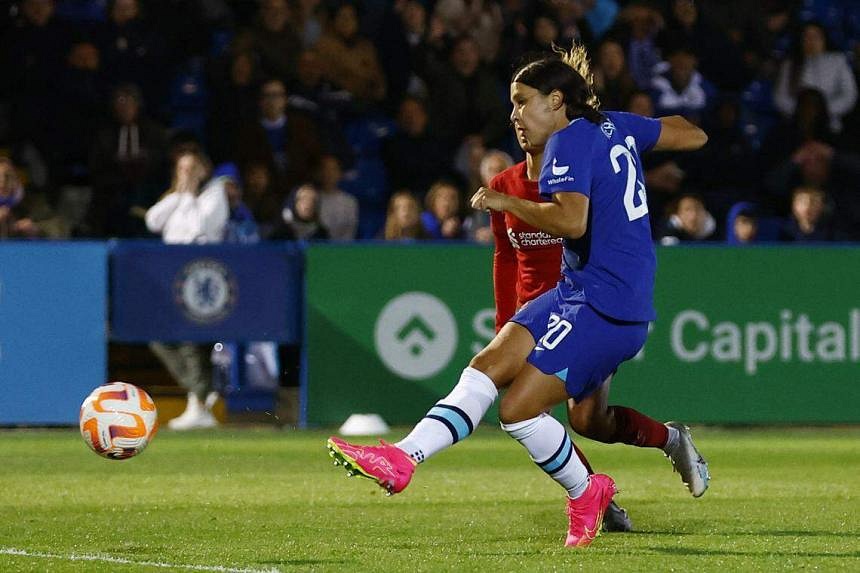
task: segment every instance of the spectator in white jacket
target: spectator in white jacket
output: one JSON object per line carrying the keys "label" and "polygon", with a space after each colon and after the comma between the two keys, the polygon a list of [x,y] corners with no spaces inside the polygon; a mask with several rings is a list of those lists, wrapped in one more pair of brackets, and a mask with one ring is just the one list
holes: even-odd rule
{"label": "spectator in white jacket", "polygon": [[[172,184],[167,193],[146,212],[145,221],[150,232],[161,234],[165,244],[197,244],[222,242],[229,215],[229,207],[225,186],[226,178],[218,177],[203,185],[211,171],[211,165],[207,157],[198,150],[185,150],[178,154],[175,161]],[[175,430],[183,430],[214,427],[218,423],[212,413],[212,409],[219,396],[212,391],[211,346],[190,343],[170,344],[152,341],[150,348],[180,385],[189,392],[185,412],[168,422],[168,427]]]}
{"label": "spectator in white jacket", "polygon": [[828,50],[826,31],[819,23],[808,22],[801,28],[799,37],[796,41],[791,56],[783,62],[780,70],[774,95],[774,102],[777,108],[784,116],[789,118],[793,116],[797,102],[797,93],[804,88],[813,88],[823,92],[831,119],[831,129],[835,132],[840,132],[842,127],[841,118],[852,110],[857,100],[857,88],[856,81],[848,61],[843,53]]}
{"label": "spectator in white jacket", "polygon": [[161,234],[164,242],[170,244],[197,244],[222,242],[229,214],[229,206],[225,189],[225,178],[219,177],[202,186],[211,171],[209,160],[199,151],[183,151],[176,158],[171,188],[161,199],[146,212],[145,218],[148,229],[153,233]]}

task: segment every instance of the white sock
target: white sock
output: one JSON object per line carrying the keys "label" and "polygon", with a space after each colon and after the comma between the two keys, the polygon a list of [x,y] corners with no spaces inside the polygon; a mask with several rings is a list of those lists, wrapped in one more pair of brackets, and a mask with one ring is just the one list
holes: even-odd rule
{"label": "white sock", "polygon": [[498,392],[492,380],[483,373],[468,366],[462,373],[458,383],[449,394],[435,405],[404,439],[394,445],[403,450],[417,462],[421,463],[431,456],[469,436],[497,397]]}
{"label": "white sock", "polygon": [[552,478],[568,491],[569,496],[574,500],[583,494],[588,485],[588,472],[574,451],[573,444],[563,426],[551,415],[544,413],[535,418],[511,424],[501,424],[502,428],[523,445],[528,451],[532,460]]}
{"label": "white sock", "polygon": [[667,425],[668,435],[666,443],[663,448],[664,452],[669,453],[678,445],[679,441],[680,433],[678,429]]}

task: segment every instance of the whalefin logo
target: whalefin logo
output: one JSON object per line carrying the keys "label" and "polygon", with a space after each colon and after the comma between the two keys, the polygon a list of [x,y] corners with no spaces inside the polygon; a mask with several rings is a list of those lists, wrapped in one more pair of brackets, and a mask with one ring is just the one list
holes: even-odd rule
{"label": "whalefin logo", "polygon": [[557,177],[565,175],[569,171],[570,167],[569,165],[565,166],[557,166],[557,158],[553,158],[553,163],[551,169],[553,175]]}

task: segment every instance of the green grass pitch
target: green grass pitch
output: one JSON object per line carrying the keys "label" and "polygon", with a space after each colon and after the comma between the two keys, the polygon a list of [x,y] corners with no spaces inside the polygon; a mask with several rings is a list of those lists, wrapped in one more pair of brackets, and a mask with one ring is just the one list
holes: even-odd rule
{"label": "green grass pitch", "polygon": [[75,430],[0,432],[0,571],[120,572],[155,571],[613,571],[768,571],[781,570],[860,571],[860,429],[694,429],[694,438],[711,465],[711,489],[698,501],[690,497],[659,451],[578,440],[597,468],[615,477],[622,492],[616,500],[630,511],[637,533],[601,535],[587,551],[567,550],[561,546],[566,526],[563,491],[530,462],[523,448],[493,427],[484,425],[467,441],[421,465],[406,492],[387,499],[368,479],[346,478],[342,468],[333,466],[324,447],[327,432],[283,432],[227,428],[207,433],[180,434],[163,431],[140,457],[124,461],[103,460],[88,450]]}

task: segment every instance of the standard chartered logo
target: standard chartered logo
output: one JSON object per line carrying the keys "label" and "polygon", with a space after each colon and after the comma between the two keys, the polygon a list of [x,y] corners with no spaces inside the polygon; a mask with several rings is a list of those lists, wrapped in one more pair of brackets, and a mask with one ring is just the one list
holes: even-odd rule
{"label": "standard chartered logo", "polygon": [[387,303],[376,320],[374,336],[377,353],[387,368],[394,373],[406,379],[417,380],[429,378],[443,370],[449,363],[453,356],[458,340],[456,321],[448,306],[435,296],[422,292],[409,292],[396,297]]}
{"label": "standard chartered logo", "polygon": [[796,314],[790,310],[782,310],[777,320],[748,322],[743,324],[727,321],[713,322],[701,311],[689,309],[676,314],[671,326],[671,348],[676,357],[685,362],[694,363],[710,358],[718,362],[742,362],[746,375],[756,375],[761,365],[776,360],[783,362],[799,361],[805,363],[839,363],[860,361],[860,309],[853,308],[849,311],[842,322],[827,321],[816,324],[804,313]]}

